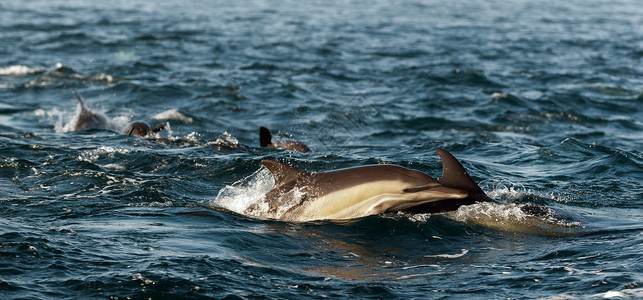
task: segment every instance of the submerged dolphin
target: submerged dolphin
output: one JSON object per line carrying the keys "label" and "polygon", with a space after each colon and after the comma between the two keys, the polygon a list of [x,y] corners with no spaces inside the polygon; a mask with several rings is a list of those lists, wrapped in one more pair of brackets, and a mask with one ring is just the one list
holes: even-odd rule
{"label": "submerged dolphin", "polygon": [[81,106],[81,110],[76,120],[74,127],[74,131],[82,130],[95,129],[109,129],[109,122],[106,116],[100,113],[92,111],[87,108],[81,95],[74,89],[74,92]]}
{"label": "submerged dolphin", "polygon": [[298,141],[290,140],[284,140],[276,142],[272,142],[272,135],[270,131],[265,127],[260,127],[260,147],[270,147],[279,149],[296,151],[303,152],[308,152],[310,151],[309,147],[302,143]]}
{"label": "submerged dolphin", "polygon": [[307,221],[327,219],[348,219],[389,212],[433,213],[454,210],[463,205],[469,205],[478,202],[496,202],[483,192],[471,178],[459,161],[444,149],[436,149],[442,160],[443,172],[442,179],[436,180],[422,172],[394,165],[374,165],[314,173],[303,171],[273,160],[265,160],[261,162],[275,177],[275,187],[255,203],[246,209],[245,213],[259,217],[289,221]]}

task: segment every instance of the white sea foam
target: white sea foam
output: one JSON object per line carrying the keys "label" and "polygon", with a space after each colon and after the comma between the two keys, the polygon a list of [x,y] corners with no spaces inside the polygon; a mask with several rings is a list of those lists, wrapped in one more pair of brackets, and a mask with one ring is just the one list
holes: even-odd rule
{"label": "white sea foam", "polygon": [[112,118],[108,118],[112,127],[115,128],[119,129],[119,131],[123,128],[129,123],[131,122],[131,117],[127,116],[116,116]]}
{"label": "white sea foam", "polygon": [[231,135],[226,131],[224,133],[215,140],[214,141],[210,141],[209,144],[222,146],[235,147],[239,145],[239,143],[237,139]]}
{"label": "white sea foam", "polygon": [[100,148],[94,149],[84,151],[83,153],[79,155],[78,160],[91,162],[95,162],[100,158],[114,158],[116,154],[126,154],[131,153],[131,150],[120,148],[101,146]]}
{"label": "white sea foam", "polygon": [[11,65],[13,66],[1,67],[0,68],[0,75],[12,75],[16,76],[23,75],[40,72],[42,71],[42,69],[36,68],[31,68],[27,66],[21,65]]}
{"label": "white sea foam", "polygon": [[211,206],[224,208],[234,212],[242,214],[249,206],[255,203],[271,189],[274,185],[274,179],[270,171],[267,168],[263,167],[251,175],[230,185],[227,186],[220,190],[216,198],[209,202]]}
{"label": "white sea foam", "polygon": [[120,171],[122,171],[126,170],[125,166],[118,164],[107,164],[103,166],[104,168],[109,169]]}
{"label": "white sea foam", "polygon": [[626,289],[619,291],[609,291],[607,292],[594,295],[594,297],[597,297],[609,299],[615,298],[624,299],[632,298],[633,299],[639,299],[643,298],[643,288],[639,288],[635,289]]}
{"label": "white sea foam", "polygon": [[470,251],[467,249],[461,249],[461,253],[457,254],[446,254],[428,255],[423,256],[425,257],[444,258],[458,258],[463,256],[467,254]]}
{"label": "white sea foam", "polygon": [[109,83],[110,83],[114,82],[114,78],[110,75],[103,73],[100,74],[95,76],[93,76],[89,77],[89,80],[96,81],[103,81]]}
{"label": "white sea foam", "polygon": [[497,100],[510,97],[508,93],[504,93],[494,92],[491,96],[491,97],[493,100]]}
{"label": "white sea foam", "polygon": [[[200,134],[196,132],[192,132],[183,137],[182,139],[188,143],[194,144],[198,144],[199,142]],[[169,132],[171,135],[171,130]]]}
{"label": "white sea foam", "polygon": [[162,112],[157,114],[153,116],[154,121],[155,120],[174,120],[181,121],[187,124],[189,124],[193,122],[192,118],[187,116],[179,111],[175,108]]}

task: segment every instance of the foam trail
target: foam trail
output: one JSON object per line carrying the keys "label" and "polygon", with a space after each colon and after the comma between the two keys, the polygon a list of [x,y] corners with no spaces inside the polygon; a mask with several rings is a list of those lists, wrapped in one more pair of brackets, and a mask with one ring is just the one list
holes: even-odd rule
{"label": "foam trail", "polygon": [[557,216],[554,210],[547,207],[526,203],[519,204],[515,203],[505,204],[500,204],[485,202],[461,207],[456,211],[447,213],[446,216],[460,222],[483,226],[505,231],[520,233],[551,235],[565,235],[577,233],[582,227],[579,222],[575,221],[562,219]]}

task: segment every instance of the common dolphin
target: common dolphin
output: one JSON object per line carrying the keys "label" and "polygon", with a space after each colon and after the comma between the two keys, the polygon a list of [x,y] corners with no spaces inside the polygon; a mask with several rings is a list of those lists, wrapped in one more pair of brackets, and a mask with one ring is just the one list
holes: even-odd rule
{"label": "common dolphin", "polygon": [[161,131],[165,128],[165,124],[161,123],[157,124],[152,127],[147,123],[143,121],[132,121],[125,126],[121,131],[126,134],[131,135],[143,137],[147,136],[150,133],[155,133]]}
{"label": "common dolphin", "polygon": [[260,162],[272,173],[275,180],[275,186],[259,200],[246,209],[246,214],[264,218],[292,221],[307,221],[329,219],[349,219],[390,212],[432,213],[455,210],[462,205],[468,205],[478,202],[497,202],[485,194],[471,178],[455,157],[445,150],[437,149],[443,165],[442,179],[437,180],[422,172],[395,165],[372,165],[322,172],[307,172],[273,160],[264,160]]}
{"label": "common dolphin", "polygon": [[272,140],[272,135],[270,131],[265,127],[260,127],[260,147],[269,147],[287,150],[303,152],[308,152],[310,151],[309,147],[302,143],[298,141],[290,140],[285,140],[274,142]]}
{"label": "common dolphin", "polygon": [[[76,120],[74,127],[74,131],[92,129],[111,129],[110,124],[107,117],[103,114],[95,112],[87,108],[81,95],[74,89],[74,92],[81,106],[81,110]],[[161,123],[154,125],[156,126],[150,127],[145,121],[132,121],[123,127],[121,131],[129,135],[145,137],[151,132],[158,132],[165,129],[165,124]]]}
{"label": "common dolphin", "polygon": [[82,130],[95,129],[109,129],[109,122],[106,116],[101,113],[99,113],[92,111],[87,108],[81,95],[74,89],[74,92],[81,106],[81,110],[76,120],[74,127],[74,131]]}

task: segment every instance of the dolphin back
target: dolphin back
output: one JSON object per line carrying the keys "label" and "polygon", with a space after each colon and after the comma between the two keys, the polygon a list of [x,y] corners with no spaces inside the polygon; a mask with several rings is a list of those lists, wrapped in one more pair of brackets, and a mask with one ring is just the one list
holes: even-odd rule
{"label": "dolphin back", "polygon": [[272,173],[275,180],[275,185],[280,186],[310,174],[310,173],[290,166],[281,162],[273,160],[262,160],[261,163],[263,165]]}

